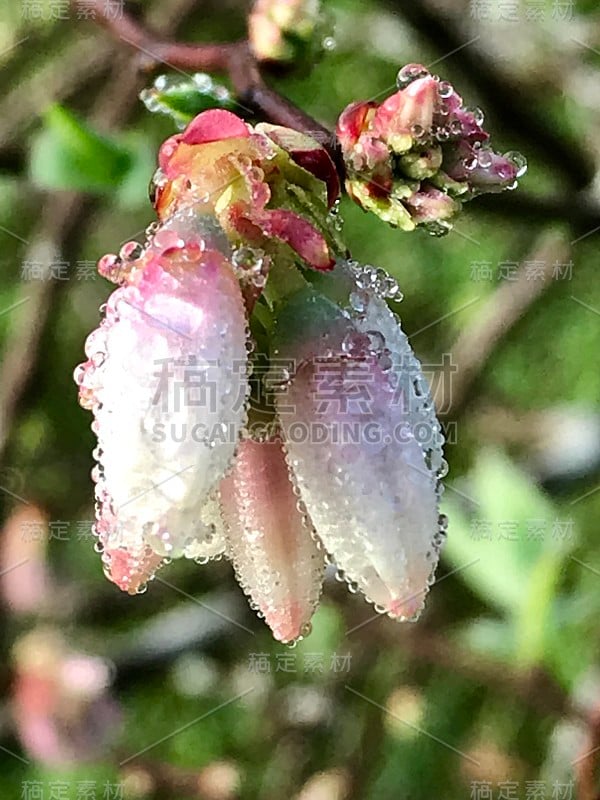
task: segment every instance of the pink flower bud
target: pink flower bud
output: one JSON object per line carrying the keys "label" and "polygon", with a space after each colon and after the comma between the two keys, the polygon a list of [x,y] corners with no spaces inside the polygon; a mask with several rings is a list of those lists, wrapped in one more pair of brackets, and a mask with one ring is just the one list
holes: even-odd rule
{"label": "pink flower bud", "polygon": [[[252,129],[232,113],[224,110],[213,110],[200,113],[182,133],[171,137],[162,145],[159,156],[159,173],[156,181],[155,205],[160,218],[166,220],[178,210],[204,206],[205,212],[215,215],[233,244],[250,244],[266,250],[284,241],[310,268],[329,270],[334,263],[324,231],[327,226],[327,211],[339,193],[339,182],[335,168],[326,150],[309,136],[278,126],[261,124]],[[288,187],[298,184],[303,201],[298,203],[298,193]]]}
{"label": "pink flower bud", "polygon": [[304,55],[314,55],[315,47],[313,41],[319,34],[320,17],[318,0],[256,0],[248,20],[249,43],[257,58],[262,61],[274,61],[287,62],[296,61]]}
{"label": "pink flower bud", "polygon": [[324,556],[315,540],[312,525],[293,488],[280,441],[260,442],[245,440],[240,445],[233,470],[221,483],[220,494],[226,531],[228,553],[234,565],[239,582],[279,641],[291,642],[306,634],[320,595],[324,570]]}
{"label": "pink flower bud", "polygon": [[[351,307],[344,312],[324,298],[298,295],[290,301],[290,308],[280,318],[278,356],[293,359],[298,366],[285,392],[278,395],[277,405],[290,463],[319,537],[346,579],[362,591],[378,608],[393,617],[412,618],[421,610],[436,563],[441,540],[438,521],[438,472],[444,471],[441,450],[442,436],[425,379],[403,332],[385,302],[361,286],[362,280],[350,266],[338,266],[341,278],[354,284]],[[300,339],[290,327],[287,320],[302,313],[304,307],[304,336]]]}
{"label": "pink flower bud", "polygon": [[394,152],[401,153],[409,150],[412,144],[412,137],[415,129],[429,131],[432,125],[435,105],[438,99],[438,85],[432,76],[428,75],[413,82],[404,89],[391,96],[381,104],[374,116],[372,125],[374,133],[386,141]]}
{"label": "pink flower bud", "polygon": [[445,166],[448,175],[453,181],[467,182],[471,193],[475,194],[499,192],[513,185],[519,175],[519,166],[517,161],[488,149],[480,148],[476,149],[466,142],[461,142],[449,150]]}
{"label": "pink flower bud", "polygon": [[85,349],[89,360],[75,370],[82,404],[94,412],[94,429],[98,437],[98,467],[94,472],[98,510],[96,532],[104,549],[103,558],[109,577],[127,591],[137,591],[165,557],[185,555],[190,549],[197,558],[199,548],[210,533],[200,516],[209,494],[231,462],[244,419],[247,388],[246,318],[240,288],[228,259],[226,243],[209,217],[179,217],[173,218],[155,233],[140,257],[128,266],[126,283],[110,296],[104,321],[88,339]]}
{"label": "pink flower bud", "polygon": [[366,102],[355,102],[348,105],[341,113],[337,123],[336,132],[338,140],[345,154],[350,154],[355,145],[357,144],[362,134],[368,132],[370,123],[375,114],[375,110],[379,107],[377,103],[373,101]]}
{"label": "pink flower bud", "polygon": [[416,224],[433,223],[450,219],[455,215],[460,208],[460,203],[441,191],[431,186],[423,185],[422,191],[416,192],[407,199],[404,203],[411,213],[411,217]]}
{"label": "pink flower bud", "polygon": [[347,170],[346,189],[357,204],[394,226],[409,231],[422,224],[429,232],[437,235],[450,229],[449,219],[460,211],[461,203],[485,192],[496,192],[516,187],[516,179],[526,172],[526,161],[516,152],[501,157],[487,146],[489,135],[483,128],[483,111],[463,107],[462,99],[451,84],[432,75],[421,65],[409,64],[398,75],[399,90],[381,103],[353,103],[341,113],[336,130]]}

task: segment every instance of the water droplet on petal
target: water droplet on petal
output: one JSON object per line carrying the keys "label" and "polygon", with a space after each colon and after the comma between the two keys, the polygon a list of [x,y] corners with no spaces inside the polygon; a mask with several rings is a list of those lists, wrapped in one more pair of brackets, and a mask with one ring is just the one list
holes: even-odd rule
{"label": "water droplet on petal", "polygon": [[401,90],[405,88],[414,81],[429,74],[428,70],[421,65],[412,63],[401,68],[397,75],[396,84],[398,89]]}
{"label": "water droplet on petal", "polygon": [[525,174],[527,170],[527,160],[524,155],[517,151],[510,151],[506,153],[505,152],[504,157],[511,161],[517,169],[517,173],[516,177],[519,178]]}
{"label": "water droplet on petal", "polygon": [[473,107],[475,108],[470,108],[464,109],[474,117],[474,121],[478,126],[482,126],[484,122],[485,116],[483,111],[478,107]]}
{"label": "water droplet on petal", "polygon": [[454,89],[451,83],[447,81],[441,81],[438,87],[439,97],[446,99],[452,96]]}
{"label": "water droplet on petal", "polygon": [[486,149],[482,149],[479,153],[477,158],[479,166],[486,169],[492,165],[493,161],[493,155],[491,151]]}

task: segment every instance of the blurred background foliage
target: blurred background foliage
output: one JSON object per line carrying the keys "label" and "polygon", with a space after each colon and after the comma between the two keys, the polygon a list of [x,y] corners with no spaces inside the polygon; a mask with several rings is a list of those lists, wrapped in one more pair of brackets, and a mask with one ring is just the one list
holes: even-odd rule
{"label": "blurred background foliage", "polygon": [[[2,280],[0,287],[0,419],[3,591],[1,740],[2,797],[180,797],[327,800],[428,800],[432,798],[594,797],[583,775],[577,796],[570,783],[588,760],[573,762],[600,742],[590,721],[600,705],[600,545],[597,540],[600,452],[597,247],[600,210],[597,175],[600,135],[600,15],[595,2],[327,0],[335,43],[310,75],[278,75],[270,82],[329,127],[346,103],[390,93],[398,67],[412,60],[432,65],[472,103],[484,107],[496,149],[523,151],[530,169],[515,194],[472,202],[446,238],[396,232],[342,200],[345,236],[356,259],[388,268],[405,295],[397,311],[430,378],[450,436],[445,510],[450,519],[448,541],[425,614],[415,626],[372,617],[372,609],[331,578],[310,636],[292,649],[274,643],[266,627],[249,610],[227,564],[173,564],[143,597],[124,597],[104,579],[89,531],[93,502],[90,416],[78,407],[72,373],[111,286],[93,271],[98,257],[139,236],[154,217],[146,195],[159,143],[176,129],[171,118],[146,111],[136,94],[154,79],[138,72],[139,58],[62,2],[11,0],[0,7],[0,225]],[[51,667],[19,652],[19,643],[43,626],[63,633],[50,650],[58,660],[69,651],[109,660],[120,722],[85,706],[94,740],[107,733],[107,748],[83,748],[74,766],[38,744],[19,711],[31,715],[22,677],[37,669],[47,690]],[[230,40],[243,35],[246,7],[234,1],[157,0],[129,5],[163,31],[194,41]],[[60,736],[74,736],[63,719]]]}

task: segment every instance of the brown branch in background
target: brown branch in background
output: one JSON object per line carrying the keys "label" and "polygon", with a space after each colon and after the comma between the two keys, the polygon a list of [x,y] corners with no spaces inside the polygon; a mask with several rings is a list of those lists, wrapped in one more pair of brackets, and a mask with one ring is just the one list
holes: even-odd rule
{"label": "brown branch in background", "polygon": [[107,71],[115,54],[115,45],[111,42],[100,42],[92,36],[84,36],[66,44],[59,52],[45,58],[41,67],[15,84],[0,100],[0,148],[15,148],[22,144],[23,133],[39,116],[51,102],[59,102],[68,97],[92,80]]}
{"label": "brown branch in background", "polygon": [[230,79],[239,103],[268,121],[310,134],[335,153],[334,138],[332,132],[264,83],[258,64],[245,39],[233,43],[211,44],[192,44],[175,42],[158,37],[126,13],[113,18],[103,0],[93,0],[92,4],[96,20],[103,25],[116,37],[140,51],[144,66],[151,68],[161,64],[178,70],[198,70],[225,73]]}
{"label": "brown branch in background", "polygon": [[41,223],[26,254],[26,259],[45,265],[45,279],[24,282],[12,310],[5,310],[16,319],[8,331],[0,368],[0,455],[4,449],[17,412],[19,403],[37,363],[35,355],[39,350],[53,298],[59,287],[59,281],[52,280],[51,265],[61,259],[63,244],[77,228],[81,220],[88,212],[89,204],[76,194],[68,193],[47,203],[41,211]]}
{"label": "brown branch in background", "polygon": [[540,667],[525,671],[507,668],[505,664],[466,649],[448,637],[430,630],[416,630],[407,633],[402,639],[402,647],[410,659],[447,670],[476,684],[490,688],[509,699],[517,699],[537,714],[559,718],[565,717],[588,723],[588,715],[574,704],[563,688]]}
{"label": "brown branch in background", "polygon": [[[5,342],[2,361],[0,365],[0,459],[4,452],[24,394],[34,375],[38,365],[43,338],[55,294],[63,287],[63,282],[54,280],[48,276],[46,280],[23,283],[15,303],[15,322],[11,327]],[[75,193],[65,193],[49,197],[40,212],[41,221],[38,230],[32,235],[25,258],[40,261],[48,272],[52,263],[75,251],[91,219],[92,203],[82,195]],[[136,107],[138,77],[133,69],[124,69],[119,59],[114,63],[114,52],[110,49],[104,51],[104,64],[95,63],[94,70],[112,67],[112,73],[96,99],[90,116],[97,120],[101,118],[104,127],[117,128],[124,123]],[[193,4],[195,0],[177,0],[171,3],[159,5],[154,13],[156,22],[168,30],[173,30]]]}
{"label": "brown branch in background", "polygon": [[92,9],[92,18],[98,21],[117,38],[136,48],[152,62],[159,62],[179,69],[190,70],[202,70],[224,72],[228,72],[231,57],[244,42],[220,44],[189,44],[169,41],[158,37],[125,12],[114,15],[110,13],[110,9],[103,0],[97,0],[88,4]]}
{"label": "brown branch in background", "polygon": [[[486,300],[480,305],[478,313],[471,323],[466,325],[451,349],[453,365],[458,368],[452,383],[451,406],[446,415],[455,418],[461,414],[470,397],[472,388],[482,373],[492,354],[507,334],[552,283],[553,272],[556,263],[565,263],[568,259],[570,251],[568,243],[556,234],[543,234],[534,245],[532,251],[523,261],[516,274],[515,280],[506,281]],[[540,273],[532,277],[525,267],[533,262],[540,265]]]}

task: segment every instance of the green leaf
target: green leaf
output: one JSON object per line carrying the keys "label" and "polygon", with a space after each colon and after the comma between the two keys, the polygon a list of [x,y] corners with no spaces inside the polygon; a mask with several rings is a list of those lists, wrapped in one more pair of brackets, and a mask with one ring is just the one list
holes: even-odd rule
{"label": "green leaf", "polygon": [[[488,450],[479,456],[473,473],[470,493],[477,506],[470,518],[454,499],[447,499],[443,506],[450,519],[448,540],[444,553],[455,568],[466,567],[461,574],[463,579],[480,597],[503,613],[512,624],[515,646],[514,656],[521,664],[533,664],[544,655],[548,638],[551,612],[563,561],[574,542],[555,536],[561,521],[553,505],[528,477],[502,454]],[[532,537],[532,530],[539,530],[539,538]]]}
{"label": "green leaf", "polygon": [[124,143],[131,154],[131,162],[128,170],[122,178],[117,190],[117,202],[121,207],[126,209],[143,207],[148,208],[148,188],[150,180],[156,169],[156,147],[145,135],[133,132],[124,137]]}
{"label": "green leaf", "polygon": [[233,99],[229,91],[223,86],[214,82],[209,75],[202,73],[197,73],[191,76],[176,76],[162,75],[157,77],[152,87],[144,89],[140,94],[140,98],[148,110],[154,113],[161,113],[171,117],[180,129],[185,127],[195,116],[203,111],[215,108],[239,111],[239,107]]}
{"label": "green leaf", "polygon": [[119,186],[130,169],[133,161],[132,153],[125,147],[98,133],[68,110],[54,104],[45,115],[43,129],[33,142],[30,158],[30,173],[33,180],[38,186],[54,189],[73,189],[90,192],[107,192]]}

